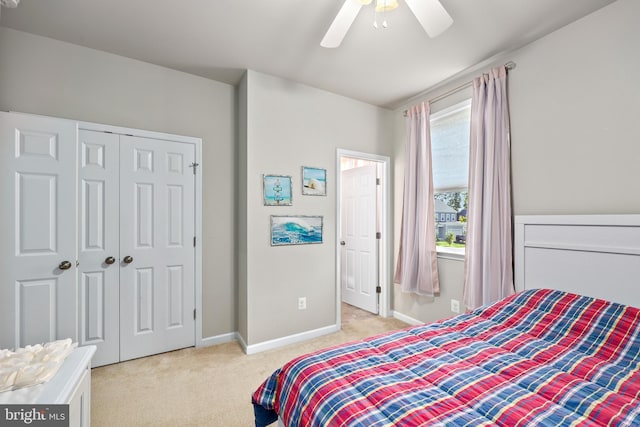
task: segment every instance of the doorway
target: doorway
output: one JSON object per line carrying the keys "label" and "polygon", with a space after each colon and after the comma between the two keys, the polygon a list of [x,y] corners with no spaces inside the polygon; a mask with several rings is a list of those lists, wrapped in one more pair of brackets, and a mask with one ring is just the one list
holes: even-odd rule
{"label": "doorway", "polygon": [[336,271],[336,308],[337,317],[336,324],[342,325],[342,306],[343,302],[386,318],[389,314],[389,297],[390,245],[389,232],[390,228],[389,197],[390,157],[373,154],[337,149],[337,172]]}

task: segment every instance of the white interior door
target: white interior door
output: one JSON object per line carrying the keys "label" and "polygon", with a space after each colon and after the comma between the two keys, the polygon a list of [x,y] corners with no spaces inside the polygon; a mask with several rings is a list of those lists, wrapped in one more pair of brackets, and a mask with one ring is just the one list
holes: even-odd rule
{"label": "white interior door", "polygon": [[0,226],[2,230],[0,242],[0,337],[0,348],[11,348],[66,338],[77,339],[76,232],[76,122],[21,114],[0,112]]}
{"label": "white interior door", "polygon": [[342,301],[373,313],[378,313],[378,297],[376,290],[378,283],[378,261],[376,232],[377,216],[377,204],[376,165],[372,164],[343,171],[341,177],[341,279]]}
{"label": "white interior door", "polygon": [[195,345],[194,296],[194,263],[195,259],[194,240],[195,233],[194,220],[194,173],[190,166],[195,160],[195,147],[191,144],[154,140],[144,138],[121,136],[120,141],[120,359],[124,360]]}
{"label": "white interior door", "polygon": [[79,133],[79,204],[78,214],[80,223],[78,240],[79,256],[78,276],[79,294],[80,345],[95,345],[97,350],[92,361],[92,367],[119,362],[119,183],[119,134],[82,130]]}

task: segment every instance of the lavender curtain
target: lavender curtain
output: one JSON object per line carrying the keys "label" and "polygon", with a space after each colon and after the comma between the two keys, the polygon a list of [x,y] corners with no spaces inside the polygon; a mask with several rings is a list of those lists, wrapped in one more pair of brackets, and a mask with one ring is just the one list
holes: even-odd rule
{"label": "lavender curtain", "polygon": [[429,116],[429,104],[424,102],[408,110],[407,129],[408,139],[405,150],[405,166],[402,220],[399,251],[394,282],[400,283],[403,292],[411,292],[422,295],[431,296],[439,292],[439,286],[435,237],[434,203]]}
{"label": "lavender curtain", "polygon": [[498,300],[513,293],[512,238],[510,164],[509,120],[506,84],[507,76],[506,67],[499,67],[473,80],[473,91],[471,121],[468,221],[465,266],[464,303],[469,310]]}

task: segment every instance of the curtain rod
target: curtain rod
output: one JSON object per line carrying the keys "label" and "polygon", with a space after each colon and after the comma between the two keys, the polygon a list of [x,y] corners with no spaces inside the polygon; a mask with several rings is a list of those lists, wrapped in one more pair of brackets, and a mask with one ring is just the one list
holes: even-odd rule
{"label": "curtain rod", "polygon": [[[439,101],[455,93],[471,86],[474,81],[469,81],[454,88],[428,101],[432,103]],[[509,61],[503,65],[506,69],[508,71],[516,68],[516,63],[512,61]],[[408,113],[408,110],[404,110],[403,115],[406,117]]]}

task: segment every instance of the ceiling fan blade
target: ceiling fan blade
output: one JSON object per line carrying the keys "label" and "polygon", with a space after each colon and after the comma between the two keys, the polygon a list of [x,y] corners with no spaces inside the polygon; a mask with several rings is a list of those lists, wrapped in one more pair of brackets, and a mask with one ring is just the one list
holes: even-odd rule
{"label": "ceiling fan blade", "polygon": [[355,0],[345,0],[345,2],[339,11],[320,44],[322,47],[329,48],[335,48],[339,46],[358,14],[362,7],[361,3]]}
{"label": "ceiling fan blade", "polygon": [[453,23],[453,19],[451,17],[442,5],[439,0],[404,0],[429,36],[433,38],[439,35],[443,32]]}

